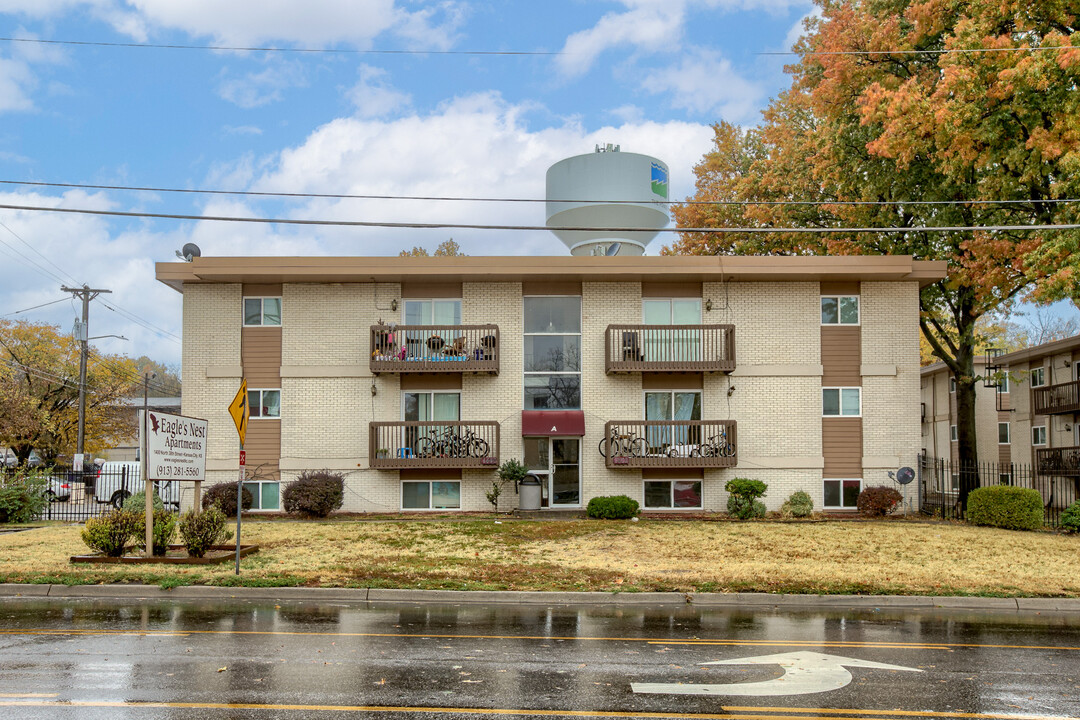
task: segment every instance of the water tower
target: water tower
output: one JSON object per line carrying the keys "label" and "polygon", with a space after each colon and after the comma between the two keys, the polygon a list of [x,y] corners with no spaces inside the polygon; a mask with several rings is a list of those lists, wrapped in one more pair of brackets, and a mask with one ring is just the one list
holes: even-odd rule
{"label": "water tower", "polygon": [[[620,152],[619,145],[596,146],[595,152],[561,160],[548,169],[546,177],[546,224],[574,255],[642,255],[647,245],[669,221],[667,206],[668,196],[668,166],[659,159],[641,154]],[[639,231],[609,231],[598,228],[622,228],[645,228]],[[563,227],[580,227],[595,228],[587,231],[553,229]]]}

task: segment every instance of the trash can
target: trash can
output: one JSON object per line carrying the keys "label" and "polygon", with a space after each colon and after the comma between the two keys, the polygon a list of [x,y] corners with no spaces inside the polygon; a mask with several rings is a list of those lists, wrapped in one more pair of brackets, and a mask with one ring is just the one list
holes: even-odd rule
{"label": "trash can", "polygon": [[519,510],[524,511],[533,511],[540,510],[542,497],[541,492],[541,480],[535,475],[530,473],[519,482],[520,493]]}

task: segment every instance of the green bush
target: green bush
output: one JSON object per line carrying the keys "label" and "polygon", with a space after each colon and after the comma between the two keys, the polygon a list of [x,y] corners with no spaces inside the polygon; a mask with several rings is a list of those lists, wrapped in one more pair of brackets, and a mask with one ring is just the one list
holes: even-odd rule
{"label": "green bush", "polygon": [[46,492],[48,485],[46,478],[33,471],[24,474],[20,472],[10,478],[0,480],[0,523],[25,523],[37,519],[50,504]]}
{"label": "green bush", "polygon": [[782,516],[786,518],[798,518],[809,517],[813,512],[813,503],[811,498],[805,491],[795,491],[783,504],[780,511]]}
{"label": "green bush", "polygon": [[141,520],[137,514],[123,510],[113,510],[97,518],[88,518],[81,532],[82,539],[87,546],[110,557],[118,557],[124,554],[125,548],[144,526]]}
{"label": "green bush", "polygon": [[180,517],[178,529],[183,543],[189,555],[193,557],[203,557],[210,547],[217,544],[225,539],[227,533],[225,526],[227,518],[218,507],[213,506],[201,512],[192,510],[185,513]]}
{"label": "green bush", "polygon": [[603,496],[591,498],[587,506],[587,514],[589,518],[606,519],[627,519],[635,517],[639,512],[639,503],[626,495],[618,496]]}
{"label": "green bush", "polygon": [[1080,500],[1078,500],[1063,511],[1060,521],[1060,528],[1066,532],[1075,533],[1080,532]]}
{"label": "green bush", "polygon": [[[237,494],[236,483],[221,483],[212,486],[203,493],[201,503],[203,509],[206,509],[215,504],[227,517],[236,517],[236,500]],[[241,495],[241,506],[244,511],[250,510],[254,501],[253,495],[247,487],[243,487]]]}
{"label": "green bush", "polygon": [[977,488],[969,494],[967,504],[967,520],[974,524],[1020,530],[1036,530],[1042,528],[1044,516],[1041,494],[1035,489],[999,485]]}
{"label": "green bush", "polygon": [[765,513],[765,505],[757,499],[764,497],[768,486],[762,481],[744,478],[734,478],[725,484],[725,489],[729,494],[727,506],[730,515],[740,519],[749,519],[755,517],[763,517]]}
{"label": "green bush", "polygon": [[282,505],[286,512],[303,516],[325,518],[334,510],[338,509],[343,505],[344,495],[344,475],[327,470],[319,471],[304,471],[293,481],[286,485],[282,493]]}
{"label": "green bush", "polygon": [[[155,509],[153,515],[152,541],[153,545],[153,555],[160,556],[165,556],[177,530],[178,517],[175,513],[162,509]],[[139,526],[136,533],[135,542],[138,547],[145,548],[145,509],[140,513],[135,513],[139,519]]]}
{"label": "green bush", "polygon": [[[121,509],[138,514],[145,515],[145,490],[140,490],[126,499]],[[164,510],[164,505],[156,490],[153,494],[153,506],[155,511],[160,510]]]}
{"label": "green bush", "polygon": [[863,489],[858,495],[856,505],[860,514],[869,517],[877,517],[889,515],[902,503],[903,497],[896,489],[886,486],[875,486]]}

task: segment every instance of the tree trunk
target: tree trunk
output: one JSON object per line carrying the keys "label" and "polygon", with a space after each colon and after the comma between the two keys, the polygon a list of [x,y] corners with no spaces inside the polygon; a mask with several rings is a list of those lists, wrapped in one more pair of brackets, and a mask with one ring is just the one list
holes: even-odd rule
{"label": "tree trunk", "polygon": [[965,293],[961,292],[956,316],[959,340],[955,360],[954,376],[956,381],[956,416],[958,451],[959,495],[958,499],[962,513],[966,512],[967,499],[970,492],[979,487],[979,465],[977,441],[976,408],[976,378],[974,366],[974,335],[976,318],[972,312],[971,304]]}

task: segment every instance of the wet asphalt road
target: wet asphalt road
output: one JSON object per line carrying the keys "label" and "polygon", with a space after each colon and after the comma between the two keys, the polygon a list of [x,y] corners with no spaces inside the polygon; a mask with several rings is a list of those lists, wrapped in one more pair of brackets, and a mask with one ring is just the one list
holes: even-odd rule
{"label": "wet asphalt road", "polygon": [[[1080,616],[878,611],[781,613],[685,608],[318,604],[6,599],[0,602],[0,718],[215,718],[725,717],[746,720],[808,718],[943,718],[999,716],[1080,717]],[[770,660],[764,664],[742,663],[746,659],[790,653],[814,653],[920,670],[849,667],[851,680],[842,687],[804,694],[738,696],[728,687],[698,696],[701,686],[767,682],[763,691],[813,689],[824,680],[845,683],[837,660],[803,655],[786,668]],[[649,684],[681,684],[679,694],[634,692]]]}

